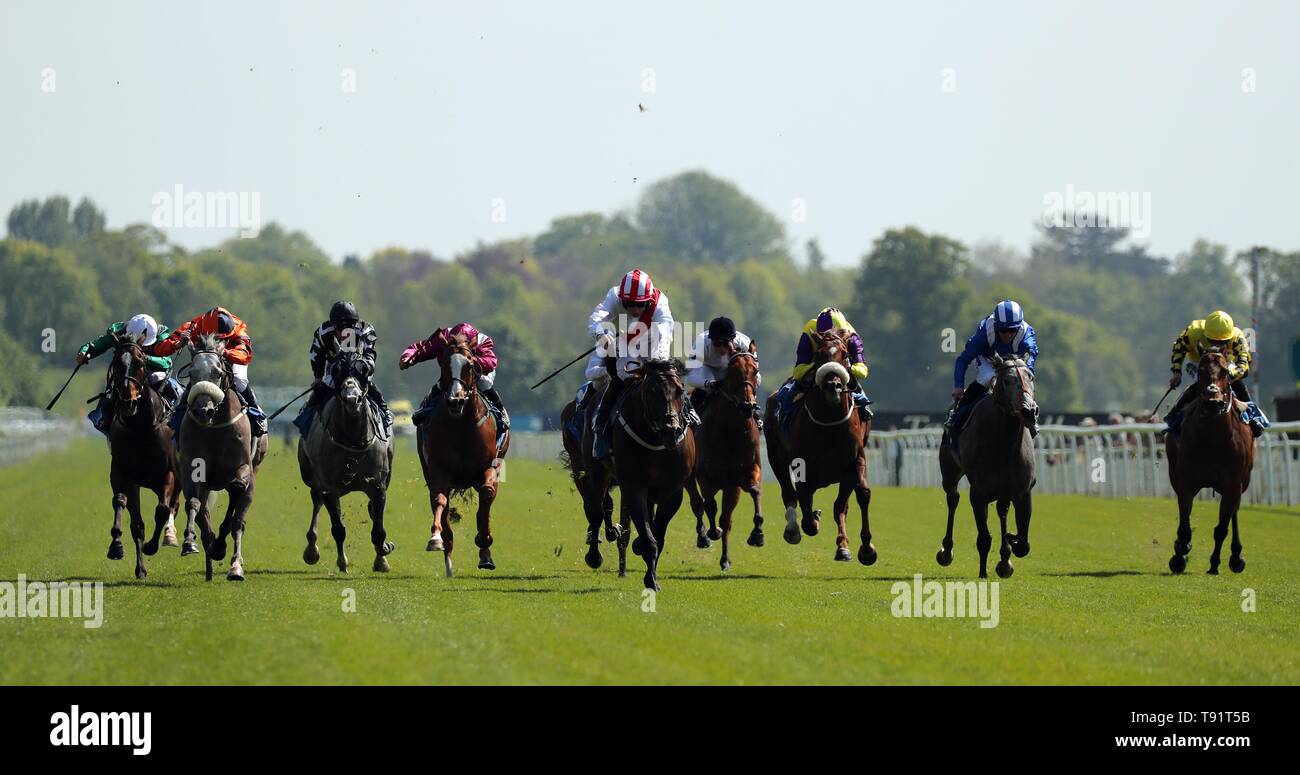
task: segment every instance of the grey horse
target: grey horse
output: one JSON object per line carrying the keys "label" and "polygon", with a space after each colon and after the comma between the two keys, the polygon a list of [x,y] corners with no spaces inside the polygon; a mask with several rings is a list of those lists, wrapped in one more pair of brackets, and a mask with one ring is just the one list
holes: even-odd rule
{"label": "grey horse", "polygon": [[[961,498],[957,486],[964,474],[970,484],[969,497],[977,528],[977,548],[980,554],[979,578],[987,578],[986,564],[992,541],[988,525],[988,504],[995,501],[1001,524],[1000,561],[995,568],[999,577],[1008,578],[1014,572],[1009,555],[1021,558],[1030,554],[1029,529],[1032,511],[1031,489],[1035,483],[1035,457],[1029,428],[1037,411],[1032,373],[1022,359],[996,356],[991,359],[996,371],[996,378],[989,397],[974,405],[965,429],[958,436],[958,449],[954,452],[946,436],[939,453],[942,483],[947,499],[947,530],[935,560],[943,567],[952,563],[952,535],[954,514]],[[1014,504],[1017,533],[1007,533],[1008,510]]]}
{"label": "grey horse", "polygon": [[[246,516],[252,502],[257,471],[268,450],[265,434],[254,441],[249,420],[233,385],[233,380],[224,356],[224,346],[212,335],[203,335],[193,344],[187,397],[188,407],[181,427],[180,442],[176,447],[177,477],[183,489],[187,518],[185,536],[187,543],[192,541],[195,520],[201,529],[206,563],[205,578],[211,581],[213,561],[225,559],[227,535],[233,537],[234,551],[226,577],[233,581],[244,581],[242,538]],[[229,494],[228,510],[216,534],[212,528],[210,514],[222,489]]]}
{"label": "grey horse", "polygon": [[348,493],[363,492],[368,496],[368,509],[371,520],[371,538],[376,554],[372,570],[379,572],[389,572],[387,556],[396,546],[385,538],[384,516],[387,491],[391,478],[394,443],[391,434],[385,435],[383,419],[367,399],[367,386],[351,365],[362,361],[340,360],[336,374],[338,387],[334,395],[325,402],[298,444],[298,458],[302,480],[310,490],[313,506],[303,558],[306,563],[315,565],[321,557],[316,544],[318,514],[324,504],[331,518],[331,530],[337,549],[337,565],[340,571],[347,572],[349,565],[344,548],[346,532],[341,516],[340,497]]}

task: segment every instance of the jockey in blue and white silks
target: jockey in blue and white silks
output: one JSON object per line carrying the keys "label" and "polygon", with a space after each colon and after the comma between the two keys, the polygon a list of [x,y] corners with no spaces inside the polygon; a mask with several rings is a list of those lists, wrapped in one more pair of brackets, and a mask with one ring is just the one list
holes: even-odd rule
{"label": "jockey in blue and white silks", "polygon": [[[982,320],[955,361],[952,397],[956,402],[945,425],[949,430],[949,436],[954,441],[972,406],[989,391],[997,375],[990,358],[995,355],[1003,357],[1018,357],[1024,360],[1031,373],[1034,372],[1038,349],[1034,328],[1025,321],[1021,306],[1011,299],[998,302],[993,314]],[[976,367],[975,380],[967,387],[963,387],[966,373],[973,361]],[[1030,430],[1031,436],[1038,434],[1037,417]]]}

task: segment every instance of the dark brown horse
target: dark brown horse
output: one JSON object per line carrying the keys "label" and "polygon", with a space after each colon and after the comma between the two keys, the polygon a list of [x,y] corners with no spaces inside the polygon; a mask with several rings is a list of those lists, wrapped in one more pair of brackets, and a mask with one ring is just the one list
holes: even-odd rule
{"label": "dark brown horse", "polygon": [[[722,571],[730,570],[729,544],[733,515],[742,491],[749,493],[754,503],[754,527],[748,539],[749,546],[761,547],[765,543],[762,528],[760,432],[755,416],[757,409],[757,386],[759,367],[755,345],[751,342],[749,350],[731,353],[723,378],[714,387],[712,399],[705,408],[701,425],[696,431],[698,454],[691,483],[698,486],[699,500],[695,497],[695,486],[688,487],[697,522],[698,545],[708,547],[707,540],[721,538],[723,543],[720,564]],[[714,527],[706,536],[703,529],[702,515],[707,513],[711,525],[716,525],[717,505],[715,498],[719,490],[722,494],[721,532]]]}
{"label": "dark brown horse", "polygon": [[1170,482],[1178,498],[1179,519],[1174,552],[1168,564],[1174,574],[1184,573],[1191,548],[1192,531],[1189,520],[1193,499],[1202,488],[1213,488],[1220,496],[1219,520],[1214,532],[1215,543],[1208,570],[1208,574],[1217,574],[1224,540],[1231,521],[1232,539],[1229,566],[1234,573],[1241,573],[1245,567],[1238,530],[1238,511],[1242,495],[1249,485],[1254,461],[1254,439],[1248,425],[1239,419],[1246,406],[1233,397],[1226,359],[1218,347],[1208,349],[1200,359],[1198,373],[1198,397],[1185,407],[1185,418],[1178,437],[1167,436],[1166,443]]}
{"label": "dark brown horse", "polygon": [[426,415],[419,429],[418,447],[424,478],[428,487],[432,514],[431,536],[425,550],[443,552],[447,578],[453,575],[452,555],[454,539],[449,501],[453,494],[473,488],[478,496],[476,545],[479,549],[479,569],[495,570],[490,550],[493,540],[490,521],[492,504],[497,494],[499,471],[510,442],[508,430],[498,455],[496,423],[477,387],[479,370],[476,358],[464,335],[456,335],[438,358],[440,368],[438,405]]}
{"label": "dark brown horse", "polygon": [[[119,338],[116,342],[106,389],[116,405],[109,437],[111,453],[110,481],[113,492],[114,523],[111,533],[112,539],[107,555],[111,561],[124,558],[121,526],[123,511],[130,513],[130,527],[136,550],[136,579],[144,579],[147,574],[143,561],[145,555],[153,556],[158,550],[160,534],[173,519],[178,505],[178,490],[172,463],[172,432],[167,422],[170,415],[166,402],[149,383],[146,355],[138,344],[131,339]],[[154,515],[155,523],[152,538],[144,542],[145,525],[141,514],[140,491],[142,487],[153,492],[158,500]]]}
{"label": "dark brown horse", "polygon": [[[584,433],[575,437],[570,431],[569,424],[577,412],[576,401],[569,401],[561,412],[562,441],[564,449],[561,461],[570,474],[576,490],[585,501],[586,495],[584,489],[593,481],[586,476],[583,454]],[[614,503],[610,490],[619,485],[612,478],[607,482],[598,483],[596,487],[604,486],[604,490],[593,495],[601,503],[606,541],[616,542],[619,555],[619,577],[626,576],[626,552],[631,531],[630,517],[626,508],[620,508],[620,523],[615,523],[613,519]],[[603,557],[599,551],[600,531],[589,529],[586,542],[591,548],[586,555],[587,564],[594,569],[603,565]],[[602,392],[593,386],[588,388],[592,394],[585,396],[585,405],[590,408],[584,419],[584,427],[590,424],[590,411],[594,411]]]}
{"label": "dark brown horse", "polygon": [[[980,556],[979,578],[987,578],[986,564],[992,541],[988,525],[988,504],[995,501],[1001,525],[1000,560],[995,569],[1000,578],[1009,578],[1014,571],[1009,556],[1026,557],[1030,552],[1029,531],[1032,512],[1031,490],[1035,482],[1035,460],[1032,440],[1028,429],[1036,412],[1033,375],[1023,360],[994,355],[991,360],[997,374],[989,397],[973,406],[967,426],[958,437],[959,448],[955,453],[946,438],[939,451],[941,475],[948,508],[946,533],[935,561],[946,567],[952,560],[954,514],[960,501],[958,485],[964,474],[970,483],[969,497],[977,528],[977,546]],[[1007,516],[1011,505],[1015,507],[1016,533],[1007,533]]]}
{"label": "dark brown horse", "polygon": [[695,442],[683,411],[684,393],[680,367],[674,360],[644,360],[635,374],[628,377],[621,404],[611,411],[612,456],[596,462],[592,451],[595,433],[586,425],[582,447],[585,486],[582,491],[591,544],[587,557],[589,567],[600,566],[599,548],[593,538],[608,515],[605,496],[615,478],[620,486],[622,505],[638,532],[631,549],[645,561],[647,569],[642,582],[647,589],[658,590],[657,563],[664,546],[667,526],[681,505],[686,482],[695,464]]}
{"label": "dark brown horse", "polygon": [[[224,354],[224,345],[213,336],[204,334],[193,344],[187,409],[180,431],[180,443],[175,455],[177,473],[186,498],[187,521],[186,538],[192,537],[194,521],[199,523],[205,556],[205,579],[211,580],[213,562],[225,559],[227,535],[233,538],[234,549],[227,575],[227,580],[244,581],[242,538],[247,514],[252,504],[257,473],[267,451],[267,436],[254,438],[247,414],[233,385],[233,378]],[[228,508],[217,533],[211,526],[211,512],[222,489],[228,493]]]}
{"label": "dark brown horse", "polygon": [[[877,551],[872,543],[869,522],[870,489],[867,482],[866,440],[870,431],[870,420],[863,421],[854,403],[849,384],[848,359],[843,331],[831,330],[813,334],[815,354],[813,364],[814,383],[796,404],[787,435],[776,416],[776,392],[767,401],[764,431],[770,464],[781,488],[787,523],[783,536],[788,543],[797,544],[801,539],[800,530],[812,537],[819,532],[821,511],[811,508],[816,490],[833,485],[840,486],[833,507],[838,530],[835,561],[852,561],[845,524],[849,495],[855,495],[862,517],[861,544],[857,557],[862,564],[871,565],[877,561]],[[802,519],[796,524],[796,504],[802,512]]]}

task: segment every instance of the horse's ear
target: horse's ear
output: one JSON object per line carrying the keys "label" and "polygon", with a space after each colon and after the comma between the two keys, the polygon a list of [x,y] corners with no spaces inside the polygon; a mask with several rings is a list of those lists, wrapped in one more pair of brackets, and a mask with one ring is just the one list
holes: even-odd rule
{"label": "horse's ear", "polygon": [[756,342],[751,339],[748,350],[752,354],[757,354]]}
{"label": "horse's ear", "polygon": [[1004,364],[1004,360],[1002,356],[996,353],[995,352],[989,360],[997,367],[1002,367]]}

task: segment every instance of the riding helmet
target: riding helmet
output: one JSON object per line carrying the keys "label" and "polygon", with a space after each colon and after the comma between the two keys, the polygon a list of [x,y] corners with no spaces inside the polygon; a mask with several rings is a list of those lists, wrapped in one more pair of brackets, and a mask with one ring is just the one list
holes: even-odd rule
{"label": "riding helmet", "polygon": [[330,322],[336,326],[357,323],[359,316],[356,307],[351,301],[341,300],[334,303],[331,308],[329,315]]}
{"label": "riding helmet", "polygon": [[711,342],[720,343],[729,342],[735,338],[737,330],[733,321],[726,317],[716,317],[709,323],[707,335]]}

